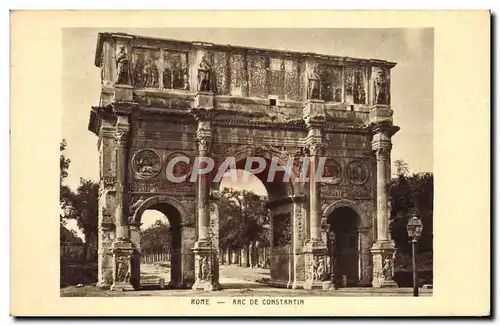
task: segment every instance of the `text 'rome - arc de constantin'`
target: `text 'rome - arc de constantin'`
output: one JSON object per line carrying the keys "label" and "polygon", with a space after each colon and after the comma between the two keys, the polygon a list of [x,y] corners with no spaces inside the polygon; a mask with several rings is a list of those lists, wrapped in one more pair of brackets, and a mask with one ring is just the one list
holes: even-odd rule
{"label": "text 'rome - arc de constantin'", "polygon": [[[292,176],[289,181],[266,182],[268,169],[256,175],[266,186],[271,225],[270,276],[272,285],[293,288],[318,288],[328,279],[327,234],[335,234],[336,254],[336,272],[345,275],[349,284],[379,287],[393,286],[395,247],[389,233],[387,184],[390,178],[391,136],[400,129],[393,125],[390,101],[390,70],[397,64],[381,60],[354,58],[142,37],[119,33],[99,33],[94,64],[101,69],[101,91],[99,105],[91,108],[89,129],[98,136],[100,178],[98,286],[119,290],[132,290],[140,287],[140,236],[141,214],[148,209],[158,209],[168,217],[172,231],[171,287],[210,290],[219,289],[217,254],[219,233],[218,194],[220,184],[208,175],[199,175],[196,182],[171,183],[166,179],[166,165],[178,155],[209,157],[219,163],[232,156],[241,170],[244,159],[251,156],[263,157],[269,163],[276,156],[282,164],[290,158],[309,157],[309,182],[298,181]],[[326,157],[326,174],[331,177],[328,183],[313,182],[319,157]],[[192,169],[187,165],[177,164],[173,174],[188,175]]]}

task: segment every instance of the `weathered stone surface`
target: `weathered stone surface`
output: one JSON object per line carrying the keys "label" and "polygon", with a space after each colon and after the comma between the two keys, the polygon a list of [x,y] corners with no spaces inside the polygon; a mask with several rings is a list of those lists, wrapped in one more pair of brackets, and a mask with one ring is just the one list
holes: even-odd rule
{"label": "weathered stone surface", "polygon": [[[393,252],[387,232],[387,211],[385,187],[390,166],[391,137],[399,128],[392,126],[393,111],[390,105],[390,69],[396,64],[391,62],[210,44],[145,38],[121,34],[99,33],[95,64],[101,69],[101,104],[92,108],[89,127],[99,138],[100,199],[99,204],[99,285],[118,288],[140,287],[140,234],[138,228],[142,212],[149,208],[165,210],[179,235],[172,257],[172,286],[212,290],[218,288],[218,261],[241,263],[244,259],[234,252],[224,259],[215,252],[213,263],[207,263],[211,246],[218,248],[218,206],[210,204],[212,193],[219,185],[204,181],[175,183],[165,180],[167,163],[176,155],[209,156],[219,163],[231,155],[240,162],[248,156],[260,156],[270,160],[274,155],[283,162],[296,155],[311,155],[315,162],[322,155],[328,160],[325,173],[333,180],[318,184],[299,181],[266,183],[270,204],[272,242],[270,250],[271,282],[279,287],[321,287],[328,272],[327,245],[320,233],[320,225],[336,208],[347,207],[355,212],[358,222],[352,232],[357,246],[349,263],[357,271],[354,282],[376,286],[386,286],[390,277],[387,266],[392,266]],[[120,278],[117,283],[117,272],[121,267]],[[187,167],[180,172],[189,174]],[[126,256],[128,276],[124,261]]]}

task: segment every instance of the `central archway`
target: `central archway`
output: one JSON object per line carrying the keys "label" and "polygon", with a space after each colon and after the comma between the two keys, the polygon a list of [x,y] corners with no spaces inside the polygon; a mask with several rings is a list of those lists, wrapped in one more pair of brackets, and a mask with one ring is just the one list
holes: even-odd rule
{"label": "central archway", "polygon": [[[293,220],[294,204],[291,199],[294,193],[292,180],[297,177],[296,171],[291,171],[290,176],[288,181],[283,181],[283,171],[276,171],[274,178],[268,180],[273,153],[268,152],[253,148],[254,149],[248,149],[235,153],[235,169],[229,169],[225,171],[238,170],[243,170],[250,173],[262,184],[266,191],[268,199],[266,206],[268,210],[269,230],[269,274],[268,285],[283,287],[290,287],[294,279],[294,271],[293,234]],[[246,161],[248,157],[259,157],[265,159],[266,165],[263,171],[256,173],[247,169]],[[219,217],[212,212],[211,220],[211,224],[214,234],[219,234],[218,223]],[[221,191],[221,182],[214,182],[212,185],[212,191],[217,192]],[[287,162],[280,160],[278,164],[282,166]],[[218,211],[218,206],[214,211]],[[217,222],[213,223],[216,218]]]}

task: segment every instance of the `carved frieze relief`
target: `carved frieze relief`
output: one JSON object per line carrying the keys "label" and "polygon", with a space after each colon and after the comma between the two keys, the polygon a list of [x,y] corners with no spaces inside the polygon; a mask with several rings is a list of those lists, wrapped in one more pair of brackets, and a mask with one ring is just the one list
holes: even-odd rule
{"label": "carved frieze relief", "polygon": [[130,192],[143,193],[168,193],[173,196],[194,195],[196,187],[195,188],[196,183],[187,182],[179,183],[173,183],[166,180],[145,180],[141,181],[137,180],[136,181],[130,182],[129,189]]}
{"label": "carved frieze relief", "polygon": [[131,271],[131,255],[123,255],[125,256],[119,255],[121,256],[116,256],[116,270],[115,279],[116,283],[127,283],[130,281]]}
{"label": "carved frieze relief", "polygon": [[325,163],[324,172],[324,176],[331,179],[332,180],[326,183],[327,184],[337,184],[341,181],[343,173],[342,168],[342,167],[336,160],[332,158],[328,158]]}
{"label": "carved frieze relief", "polygon": [[366,183],[370,177],[370,169],[365,162],[359,160],[355,160],[350,162],[347,166],[345,170],[346,177],[349,182],[354,185],[362,185]]}
{"label": "carved frieze relief", "polygon": [[279,247],[291,244],[292,227],[291,224],[291,216],[290,212],[289,213],[276,215],[272,217],[273,221],[273,244],[275,247]]}
{"label": "carved frieze relief", "polygon": [[175,164],[173,163],[169,163],[180,157],[185,157],[189,158],[190,156],[187,154],[183,152],[175,152],[171,154],[170,154],[166,160],[166,166],[168,166],[168,164],[174,164],[171,168],[172,170],[172,175],[176,178],[182,178],[189,179],[189,177],[192,171],[192,164],[184,161],[177,161]]}
{"label": "carved frieze relief", "polygon": [[133,72],[134,86],[138,88],[159,88],[159,58],[160,54],[159,51],[152,51],[148,49],[139,49],[135,48],[133,55]]}
{"label": "carved frieze relief", "polygon": [[321,187],[321,197],[344,198],[371,198],[372,194],[371,187],[368,185],[326,185],[326,184]]}
{"label": "carved frieze relief", "polygon": [[139,178],[144,179],[148,179],[154,177],[159,174],[162,168],[162,164],[160,156],[152,149],[142,149],[135,153],[132,157],[132,168],[135,173]]}

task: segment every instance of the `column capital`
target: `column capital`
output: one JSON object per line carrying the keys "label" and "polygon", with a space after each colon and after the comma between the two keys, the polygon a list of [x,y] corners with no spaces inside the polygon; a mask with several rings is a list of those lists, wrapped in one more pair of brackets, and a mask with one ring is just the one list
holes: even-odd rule
{"label": "column capital", "polygon": [[203,107],[195,107],[189,110],[190,113],[198,123],[203,122],[208,122],[212,121],[215,117],[215,113],[214,109],[207,108]]}
{"label": "column capital", "polygon": [[212,142],[213,138],[212,135],[199,133],[196,138],[195,141],[197,144],[199,152],[200,151],[210,151],[210,150],[212,146]]}
{"label": "column capital", "polygon": [[401,127],[395,126],[391,123],[393,122],[387,121],[383,121],[381,122],[373,123],[371,126],[372,132],[375,136],[375,134],[383,133],[386,137],[390,138],[401,129],[399,128]]}
{"label": "column capital", "polygon": [[128,131],[122,131],[116,130],[114,134],[114,138],[116,142],[116,145],[119,146],[123,147],[126,145],[128,138]]}
{"label": "column capital", "polygon": [[380,142],[372,143],[372,148],[376,155],[377,160],[378,159],[389,159],[392,148],[392,145],[390,141],[388,142]]}

